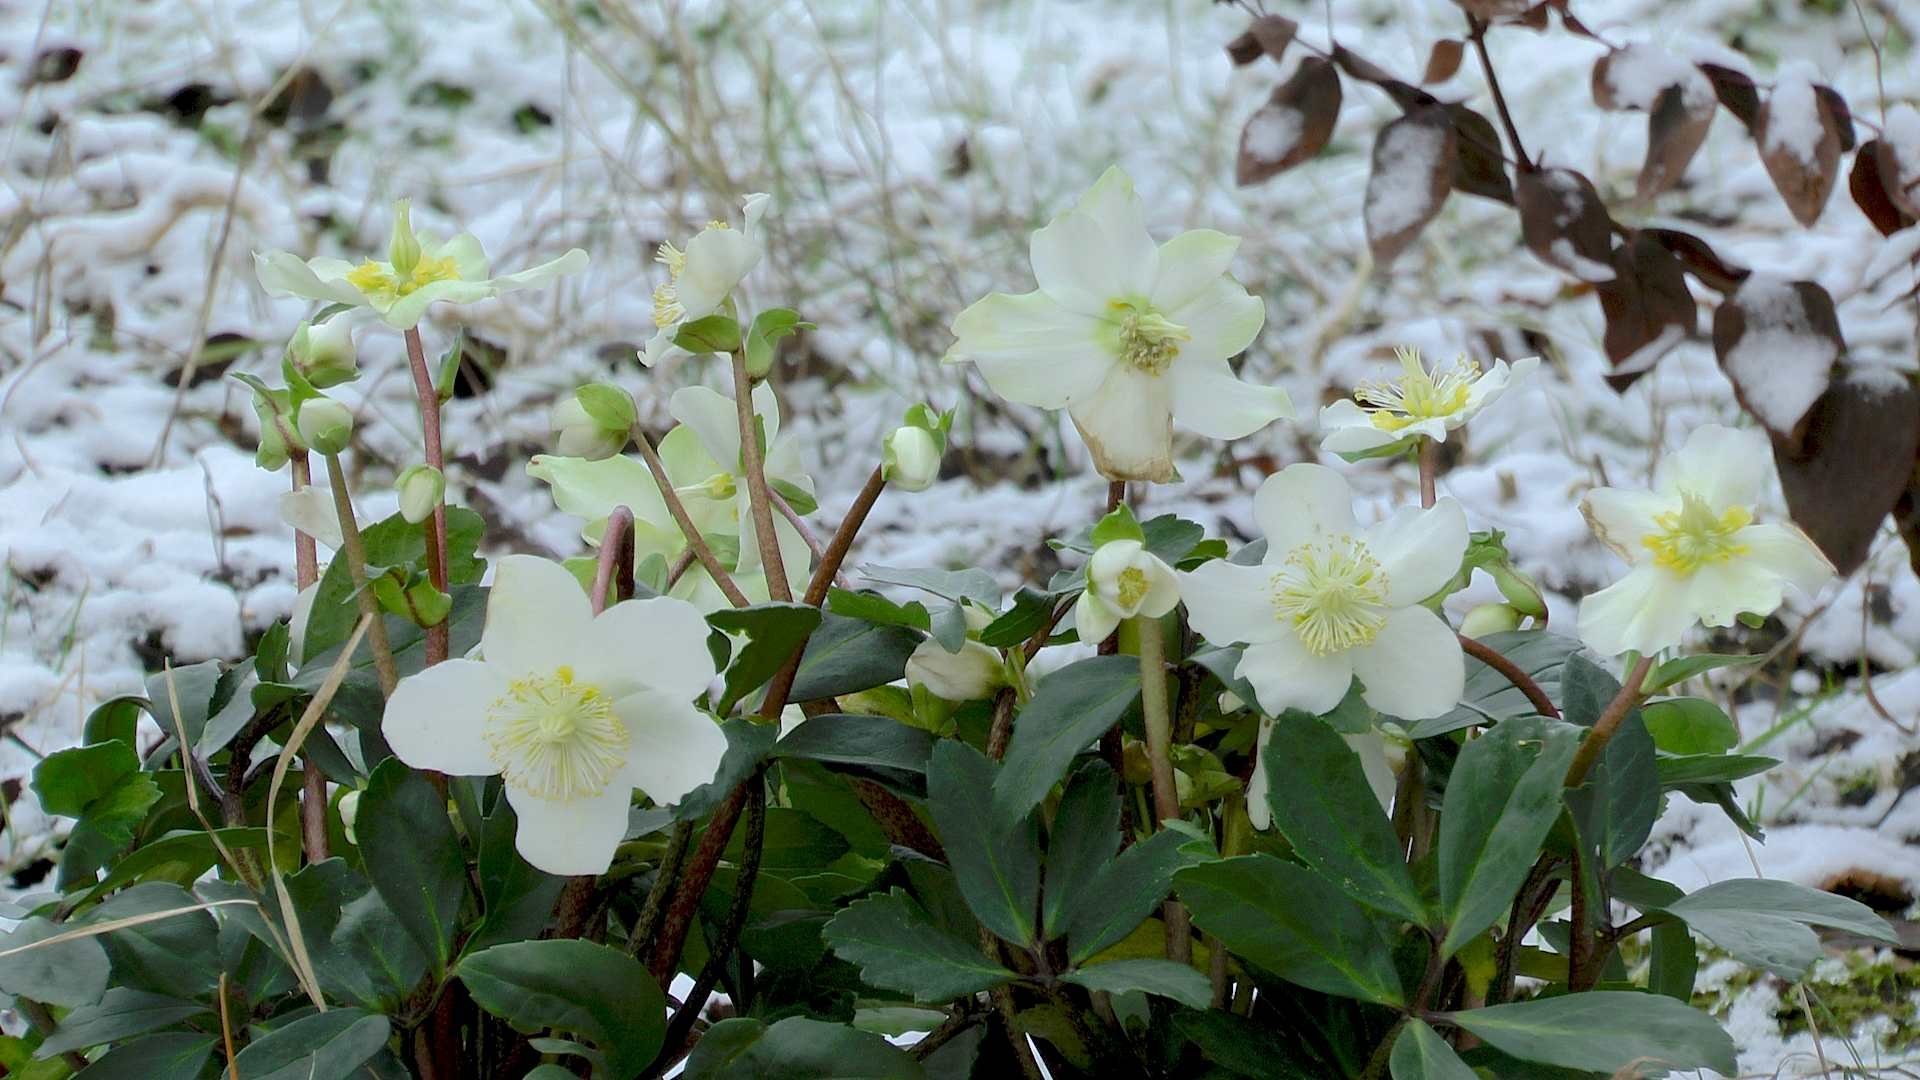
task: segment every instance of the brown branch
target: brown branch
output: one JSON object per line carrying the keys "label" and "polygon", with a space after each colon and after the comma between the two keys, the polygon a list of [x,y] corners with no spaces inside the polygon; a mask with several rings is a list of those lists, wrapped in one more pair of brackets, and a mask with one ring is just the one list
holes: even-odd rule
{"label": "brown branch", "polygon": [[[817,608],[823,604],[852,544],[885,486],[886,481],[882,469],[876,468],[871,474],[826,548],[803,597],[803,603]],[[787,704],[808,639],[803,639],[769,685],[760,713],[763,718],[773,719]]]}
{"label": "brown branch", "polygon": [[[326,827],[327,804],[326,781],[310,755],[303,754],[303,780],[299,808],[304,856],[309,863],[324,861],[330,854],[330,845]],[[317,550],[314,536],[295,529],[296,582],[302,592],[318,582]],[[290,455],[292,489],[297,493],[311,484],[309,453],[304,450],[295,450]],[[302,661],[304,657],[293,657],[295,665]]]}
{"label": "brown branch", "polygon": [[753,786],[760,782],[756,774],[734,788],[714,811],[687,863],[661,925],[657,946],[650,957],[649,970],[664,989],[668,985],[678,965],[681,952],[702,898],[717,868]]}
{"label": "brown branch", "polygon": [[[418,402],[427,464],[445,476],[445,466],[441,427],[441,404],[428,367],[418,329],[414,327],[406,329],[404,336]],[[442,593],[448,592],[447,564],[446,517],[443,497],[435,505],[426,529],[426,555],[430,579],[434,587]],[[428,666],[447,660],[449,649],[449,622],[445,618],[426,629],[425,662]]]}
{"label": "brown branch", "polygon": [[1537,713],[1555,719],[1561,719],[1560,712],[1538,683],[1505,656],[1481,642],[1463,635],[1456,635],[1464,652],[1497,671],[1524,694]]}
{"label": "brown branch", "polygon": [[684,821],[676,824],[669,836],[668,845],[656,870],[655,882],[649,891],[631,931],[627,945],[628,956],[637,956],[658,931],[666,900],[689,848],[693,826],[691,822]]}
{"label": "brown branch", "polygon": [[1418,461],[1421,503],[1422,508],[1431,508],[1437,500],[1436,493],[1438,466],[1439,462],[1438,444],[1433,438],[1423,438],[1420,445]]}
{"label": "brown branch", "polygon": [[1536,171],[1536,166],[1529,157],[1523,145],[1491,62],[1483,39],[1488,28],[1487,23],[1471,15],[1467,15],[1471,40],[1492,93],[1498,113],[1513,150],[1519,170],[1524,173]]}
{"label": "brown branch", "polygon": [[337,454],[325,454],[325,458],[337,517],[342,531],[343,549],[360,612],[368,621],[368,639],[383,697],[390,697],[398,681],[398,675],[385,627],[385,622],[375,597],[367,585],[365,547],[353,512],[347,480]]}
{"label": "brown branch", "polygon": [[755,529],[769,595],[775,601],[790,602],[793,598],[775,532],[765,468],[764,451],[758,437],[759,428],[751,396],[752,381],[747,371],[744,352],[734,352],[732,362],[736,410],[741,438],[741,462],[748,490],[750,511]]}
{"label": "brown branch", "polygon": [[653,475],[666,507],[680,529],[690,549],[699,560],[719,589],[735,607],[746,607],[749,603],[694,524],[655,448],[645,433],[635,429],[634,440],[643,460]]}
{"label": "brown branch", "polygon": [[756,776],[750,787],[746,810],[746,831],[742,857],[728,911],[718,935],[710,944],[709,957],[694,985],[670,1020],[663,1044],[662,1057],[653,1064],[662,1073],[682,1049],[690,1046],[688,1036],[705,1005],[729,956],[735,950],[749,913],[752,893],[762,859],[765,831],[765,796]]}
{"label": "brown branch", "polygon": [[[593,614],[598,615],[608,606],[610,597],[616,602],[621,598],[615,588],[616,569],[622,561],[621,554],[627,547],[627,537],[634,520],[631,510],[626,505],[619,505],[610,514],[603,532],[596,567],[595,578],[590,596]],[[631,557],[625,560],[630,567]]]}
{"label": "brown branch", "polygon": [[1581,785],[1624,719],[1645,698],[1640,689],[1653,664],[1653,656],[1643,656],[1634,667],[1613,700],[1607,705],[1581,743],[1569,768],[1564,787],[1573,788]]}

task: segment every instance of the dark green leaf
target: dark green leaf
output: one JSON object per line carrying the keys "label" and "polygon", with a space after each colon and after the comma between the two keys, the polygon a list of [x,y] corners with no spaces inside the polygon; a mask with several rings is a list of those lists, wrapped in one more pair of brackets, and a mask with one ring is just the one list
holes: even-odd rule
{"label": "dark green leaf", "polygon": [[417,944],[441,968],[450,961],[458,916],[466,893],[466,861],[443,799],[424,778],[397,759],[389,759],[375,769],[361,797],[356,825],[360,851],[376,889]]}
{"label": "dark green leaf", "polygon": [[779,736],[778,725],[747,719],[730,719],[720,724],[728,745],[713,780],[692,790],[672,808],[673,821],[695,820],[712,812],[737,786],[758,769]]}
{"label": "dark green leaf", "polygon": [[575,939],[552,939],[499,945],[463,958],[456,973],[479,1005],[527,1034],[549,1029],[586,1038],[595,1045],[610,1076],[622,1080],[638,1074],[658,1052],[665,1032],[665,1001],[658,985],[638,961],[613,948]]}
{"label": "dark green leaf", "polygon": [[1174,1019],[1175,1028],[1201,1051],[1207,1060],[1237,1075],[1260,1080],[1324,1080],[1329,1075],[1319,1063],[1312,1059],[1299,1040],[1256,1022],[1223,1010],[1190,1011],[1179,1012]]}
{"label": "dark green leaf", "polygon": [[1767,658],[1763,655],[1694,654],[1669,660],[1655,666],[1643,684],[1644,692],[1653,693],[1708,671],[1728,667],[1758,664]]}
{"label": "dark green leaf", "polygon": [[810,718],[796,727],[775,745],[773,752],[776,757],[813,760],[835,765],[893,769],[924,773],[935,741],[928,732],[908,726],[888,717],[844,714],[828,714]]}
{"label": "dark green leaf", "polygon": [[1661,923],[1652,928],[1647,990],[1691,1004],[1699,960],[1698,951],[1686,926],[1679,923]]}
{"label": "dark green leaf", "polygon": [[1687,785],[1727,783],[1764,772],[1779,764],[1779,760],[1765,756],[1716,753],[1658,757],[1655,764],[1660,784],[1663,788],[1672,789]]}
{"label": "dark green leaf", "polygon": [[1869,908],[1853,900],[1789,882],[1769,879],[1733,879],[1719,882],[1663,905],[1666,911],[1684,920],[1690,929],[1714,942],[1742,963],[1762,967],[1790,979],[1801,979],[1824,952],[1810,926],[1828,926],[1895,945],[1898,939],[1891,927]]}
{"label": "dark green leaf", "polygon": [[[1661,787],[1655,764],[1655,746],[1638,709],[1628,711],[1581,786],[1564,794],[1587,857],[1600,869],[1611,869],[1635,854],[1645,842],[1659,813]],[[1583,655],[1569,656],[1562,673],[1568,720],[1587,727],[1620,692],[1620,683]]]}
{"label": "dark green leaf", "polygon": [[1014,973],[985,958],[977,942],[967,942],[941,929],[904,891],[897,888],[888,893],[874,895],[845,907],[827,924],[822,936],[838,955],[861,968],[862,979],[869,985],[908,994],[921,1003],[942,1003],[983,991],[1015,978]]}
{"label": "dark green leaf", "polygon": [[1359,759],[1340,734],[1319,718],[1290,709],[1274,720],[1262,758],[1268,771],[1272,821],[1301,860],[1362,904],[1421,926],[1427,921],[1426,906],[1408,873],[1401,845],[1371,788]]}
{"label": "dark green leaf", "polygon": [[1104,867],[1085,890],[1066,924],[1070,959],[1076,964],[1085,962],[1125,938],[1171,893],[1175,873],[1199,860],[1186,850],[1190,838],[1169,829],[1132,845]]}
{"label": "dark green leaf", "polygon": [[76,1080],[199,1080],[214,1051],[216,1036],[191,1032],[170,1032],[149,1035],[120,1044],[78,1074]]}
{"label": "dark green leaf", "polygon": [[697,1044],[683,1074],[686,1080],[920,1080],[925,1074],[917,1061],[882,1037],[846,1026],[792,1015],[770,1026],[749,1018],[733,1018],[713,1025]]}
{"label": "dark green leaf", "polygon": [[[120,929],[99,937],[112,964],[115,984],[183,998],[204,996],[214,989],[220,972],[206,960],[217,953],[217,925],[209,910],[190,910],[166,918]],[[150,881],[117,893],[88,913],[82,925],[94,925],[126,918],[194,907],[201,901],[177,884]]]}
{"label": "dark green leaf", "polygon": [[1562,783],[1580,738],[1578,728],[1536,717],[1521,717],[1500,722],[1462,749],[1447,786],[1438,834],[1438,868],[1442,919],[1447,929],[1442,948],[1450,956],[1506,912],[1559,814]]}
{"label": "dark green leaf", "polygon": [[964,599],[971,600],[990,610],[998,610],[1002,596],[1001,589],[991,574],[976,568],[949,570],[899,568],[869,565],[861,568],[862,576],[875,582],[915,588],[954,602]]}
{"label": "dark green leaf", "polygon": [[[219,661],[210,660],[149,675],[146,681],[147,694],[155,721],[164,734],[177,737],[180,729],[184,727],[189,743],[197,742],[209,714],[218,711],[228,703],[228,697],[215,697],[225,670]],[[172,704],[177,696],[180,708],[177,719]]]}
{"label": "dark green leaf", "polygon": [[673,339],[675,345],[693,354],[730,353],[740,348],[742,337],[740,327],[734,319],[722,314],[714,314],[680,324]]}
{"label": "dark green leaf", "polygon": [[[762,854],[762,869],[778,873],[807,873],[829,865],[848,851],[849,846],[845,838],[820,821],[801,811],[788,807],[773,807],[766,810]],[[737,865],[744,854],[745,830],[736,830],[726,850],[727,859]]]}
{"label": "dark green leaf", "polygon": [[98,937],[83,937],[30,949],[25,947],[73,929],[34,915],[0,937],[0,950],[8,954],[0,957],[0,991],[70,1009],[99,1002],[111,975],[111,963]]}
{"label": "dark green leaf", "polygon": [[73,1050],[82,1050],[158,1030],[208,1012],[205,1005],[172,997],[124,987],[115,987],[106,991],[97,1003],[81,1006],[68,1013],[38,1049],[37,1055],[43,1058]]}
{"label": "dark green leaf", "polygon": [[960,888],[975,916],[991,931],[1013,943],[1029,947],[1035,940],[1034,916],[1037,910],[1039,856],[1031,820],[1023,819],[1007,825],[993,812],[992,795],[1000,767],[979,751],[960,741],[942,740],[934,749],[929,770],[929,806]]}
{"label": "dark green leaf", "polygon": [[854,693],[902,679],[907,659],[922,640],[922,635],[906,627],[882,625],[828,613],[808,641],[789,699],[797,703]]}
{"label": "dark green leaf", "polygon": [[755,378],[764,378],[771,370],[775,353],[775,342],[802,329],[813,329],[815,325],[801,320],[797,312],[786,308],[770,308],[757,313],[746,336],[744,351],[749,374]]}
{"label": "dark green leaf", "polygon": [[992,793],[993,813],[1003,825],[1023,819],[1066,772],[1074,757],[1114,726],[1140,696],[1140,673],[1137,659],[1118,655],[1089,658],[1066,666],[1043,679],[1033,697],[1018,714],[1010,747]]}
{"label": "dark green leaf", "polygon": [[1410,1018],[1399,1034],[1392,1049],[1389,1064],[1393,1080],[1478,1080],[1477,1074],[1459,1058],[1453,1049],[1435,1030],[1418,1018]]}
{"label": "dark green leaf", "polygon": [[1730,718],[1717,705],[1703,699],[1682,697],[1649,702],[1641,708],[1643,720],[1658,749],[1669,754],[1717,754],[1733,749],[1739,742],[1738,732]]}
{"label": "dark green leaf", "polygon": [[252,1042],[233,1059],[235,1073],[251,1080],[346,1080],[357,1073],[361,1066],[385,1048],[391,1029],[387,1017],[359,1010],[337,1008],[324,1013],[315,1013],[278,1028]]}
{"label": "dark green leaf", "polygon": [[1710,1068],[1732,1076],[1737,1070],[1734,1042],[1709,1014],[1662,995],[1620,991],[1598,991],[1491,1006],[1449,1014],[1447,1018],[1501,1051],[1525,1061],[1609,1073],[1641,1063],[1655,1062],[1672,1069]]}
{"label": "dark green leaf", "polygon": [[131,745],[117,740],[58,751],[41,760],[32,773],[32,787],[46,812],[80,819],[70,832],[62,856],[57,882],[63,890],[81,883],[92,885],[97,870],[132,840],[135,831],[162,794],[152,775],[141,771],[138,757]]}
{"label": "dark green leaf", "polygon": [[1063,980],[1097,992],[1119,993],[1139,991],[1167,998],[1196,1009],[1206,1009],[1210,1004],[1211,989],[1208,977],[1189,965],[1161,959],[1142,958],[1118,960],[1093,966],[1079,968],[1062,976]]}
{"label": "dark green leaf", "polygon": [[478,839],[478,873],[482,902],[482,918],[472,937],[462,944],[463,952],[477,952],[492,945],[536,937],[546,925],[566,879],[534,868],[519,854],[515,845],[517,818],[503,791],[486,817]]}
{"label": "dark green leaf", "polygon": [[879,593],[871,591],[852,591],[835,587],[829,590],[827,607],[833,614],[885,625],[905,626],[923,631],[931,630],[931,618],[925,605],[918,601],[896,604]]}
{"label": "dark green leaf", "polygon": [[731,713],[734,704],[752,690],[767,683],[820,623],[822,613],[816,608],[805,604],[776,602],[738,609],[723,609],[707,615],[708,622],[724,632],[747,635],[748,641],[738,652],[726,670],[723,697],[716,711],[721,715]]}
{"label": "dark green leaf", "polygon": [[1081,767],[1069,781],[1053,820],[1048,839],[1043,892],[1043,936],[1049,940],[1064,933],[1072,916],[1093,891],[1099,876],[1113,860],[1120,843],[1121,802],[1117,777],[1103,761],[1092,761]]}
{"label": "dark green leaf", "polygon": [[1196,925],[1241,957],[1289,981],[1330,994],[1391,1005],[1404,1002],[1404,993],[1392,954],[1392,946],[1382,927],[1361,907],[1312,871],[1266,854],[1231,858],[1186,868],[1175,875],[1175,884]]}
{"label": "dark green leaf", "polygon": [[90,713],[84,725],[82,743],[87,745],[115,741],[121,742],[138,749],[135,738],[139,716],[151,709],[145,698],[134,696],[121,696],[104,701]]}
{"label": "dark green leaf", "polygon": [[[1163,514],[1136,525],[1139,536],[1128,537],[1123,533],[1102,538],[1141,538],[1147,551],[1171,565],[1185,559],[1204,539],[1205,529],[1197,523],[1171,514]],[[1064,540],[1049,542],[1057,549],[1089,555],[1097,545],[1093,527],[1089,527]]]}
{"label": "dark green leaf", "polygon": [[980,633],[980,642],[994,648],[1009,648],[1023,643],[1049,622],[1060,599],[1053,593],[1023,586],[1016,594],[1011,608],[991,621]]}

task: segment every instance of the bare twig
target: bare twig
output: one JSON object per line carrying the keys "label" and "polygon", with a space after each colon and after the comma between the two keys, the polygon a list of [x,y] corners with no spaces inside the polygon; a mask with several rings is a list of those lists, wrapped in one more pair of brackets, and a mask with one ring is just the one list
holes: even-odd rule
{"label": "bare twig", "polygon": [[741,461],[748,490],[749,505],[769,595],[775,601],[791,602],[793,598],[775,531],[765,469],[764,448],[760,445],[759,428],[752,400],[752,381],[747,371],[745,353],[736,351],[732,356],[732,365],[735,402],[741,440]]}
{"label": "bare twig", "polygon": [[[609,516],[602,535],[593,587],[590,596],[593,614],[597,615],[604,611],[610,599],[616,602],[621,599],[614,588],[617,567],[620,563],[627,533],[633,522],[633,514],[626,505],[616,507]],[[610,591],[616,594],[610,597]]]}
{"label": "bare twig", "polygon": [[1478,56],[1496,105],[1497,110],[1515,157],[1517,166],[1521,172],[1532,172],[1536,170],[1536,166],[1529,157],[1522,143],[1488,54],[1484,39],[1488,28],[1487,23],[1469,14],[1470,39]]}
{"label": "bare twig", "polygon": [[646,435],[636,429],[634,433],[635,444],[653,476],[669,513],[679,527],[688,545],[719,589],[735,607],[746,607],[749,603],[693,522],[654,446]]}
{"label": "bare twig", "polygon": [[1654,663],[1653,656],[1643,656],[1636,664],[1614,698],[1605,708],[1581,743],[1571,764],[1565,782],[1566,787],[1577,787],[1583,782],[1623,720],[1644,698],[1641,688]]}
{"label": "bare twig", "polygon": [[1456,635],[1464,652],[1497,671],[1524,694],[1538,714],[1559,720],[1562,715],[1537,682],[1505,656],[1483,643],[1464,635]]}

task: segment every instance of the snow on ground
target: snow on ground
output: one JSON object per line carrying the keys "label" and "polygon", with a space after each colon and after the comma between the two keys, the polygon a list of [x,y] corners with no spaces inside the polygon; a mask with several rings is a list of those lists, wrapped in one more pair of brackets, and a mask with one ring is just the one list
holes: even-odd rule
{"label": "snow on ground", "polygon": [[[939,364],[952,314],[986,291],[1031,288],[1024,238],[1115,161],[1132,172],[1158,234],[1208,226],[1246,236],[1234,270],[1269,306],[1245,374],[1287,386],[1304,417],[1234,444],[1184,443],[1183,484],[1147,493],[1148,512],[1179,511],[1239,537],[1253,533],[1248,492],[1269,469],[1317,455],[1311,414],[1412,343],[1438,358],[1545,355],[1541,371],[1477,420],[1444,484],[1551,589],[1554,622],[1571,626],[1575,598],[1619,572],[1573,508],[1591,484],[1635,484],[1696,424],[1739,416],[1704,336],[1683,342],[1623,399],[1605,386],[1599,310],[1588,290],[1525,253],[1509,209],[1458,194],[1388,273],[1369,265],[1361,214],[1373,131],[1398,113],[1384,95],[1351,81],[1334,141],[1319,159],[1252,190],[1231,185],[1240,128],[1299,56],[1232,69],[1221,49],[1246,16],[1202,1],[907,0],[881,5],[743,0],[671,3],[456,0],[430,5],[275,0],[0,5],[0,209],[0,722],[0,778],[23,778],[39,754],[72,742],[91,703],[138,688],[161,658],[235,657],[292,603],[290,533],[275,516],[282,480],[250,464],[257,422],[233,370],[268,376],[304,305],[265,297],[252,278],[250,250],[273,247],[354,257],[383,248],[389,200],[410,195],[422,230],[472,229],[504,270],[584,246],[594,267],[557,287],[436,314],[423,327],[432,352],[464,325],[491,383],[448,407],[452,495],[488,515],[495,548],[574,553],[578,529],[521,470],[544,440],[546,404],[590,376],[626,384],[657,431],[672,389],[717,377],[686,362],[645,373],[630,358],[649,333],[655,245],[736,213],[740,194],[773,192],[772,254],[751,285],[756,304],[789,303],[819,325],[780,382],[832,522],[844,509],[906,403],[962,406],[948,478],[925,494],[884,497],[855,560],[909,566],[986,564],[1012,583],[1052,571],[1042,540],[1088,522],[1104,492],[1066,418],[992,401],[976,374]],[[1770,839],[1751,853],[1763,872],[1818,885],[1869,868],[1910,898],[1920,886],[1920,799],[1900,799],[1920,761],[1920,588],[1889,529],[1869,569],[1784,615],[1802,666],[1794,681],[1737,674],[1721,681],[1747,737],[1789,764],[1740,788]],[[1797,228],[1742,127],[1722,111],[1681,187],[1648,206],[1629,202],[1646,143],[1643,113],[1600,114],[1588,104],[1594,42],[1502,28],[1489,44],[1530,151],[1588,174],[1625,221],[1685,227],[1738,262],[1825,285],[1837,299],[1855,365],[1914,368],[1913,274],[1839,191],[1814,230]],[[1880,117],[1872,53],[1849,4],[1599,0],[1574,6],[1607,39],[1770,74],[1786,63],[1838,87],[1864,124]],[[359,332],[364,378],[338,395],[361,414],[355,472],[368,513],[392,508],[384,483],[414,458],[415,424],[399,338],[371,327]],[[1434,38],[1463,32],[1460,9],[1442,0],[1348,0],[1290,8],[1309,43],[1338,39],[1411,79]],[[1720,816],[1679,800],[1661,823],[1656,871],[1690,887],[1755,869]],[[1904,19],[1883,73],[1890,106],[1920,97],[1914,14],[1899,3],[1862,3],[1870,27]],[[1734,1009],[1751,1071],[1808,1069],[1807,1043],[1782,1044],[1751,994]],[[1376,514],[1413,494],[1408,472],[1372,463],[1349,470]],[[29,793],[14,805],[9,866],[31,864],[47,840]],[[1614,73],[1624,98],[1674,60],[1644,49]],[[1476,65],[1434,91],[1493,114]],[[1715,642],[1723,650],[1766,650],[1784,641],[1780,627]],[[1858,689],[1861,657],[1872,663],[1881,715]]]}

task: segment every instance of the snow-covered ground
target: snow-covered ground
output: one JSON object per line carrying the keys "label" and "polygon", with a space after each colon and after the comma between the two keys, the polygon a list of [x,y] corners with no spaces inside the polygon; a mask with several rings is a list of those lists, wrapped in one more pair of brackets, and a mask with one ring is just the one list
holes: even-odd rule
{"label": "snow-covered ground", "polygon": [[[304,304],[267,298],[252,278],[250,250],[273,247],[354,257],[384,248],[388,201],[410,195],[422,230],[472,229],[506,270],[583,246],[593,268],[557,287],[436,314],[422,328],[434,353],[464,325],[491,387],[449,405],[450,494],[488,516],[493,548],[575,553],[578,528],[522,470],[546,438],[546,403],[588,377],[620,381],[659,431],[671,390],[717,376],[690,363],[644,372],[631,359],[650,331],[655,245],[736,213],[740,194],[772,192],[772,253],[750,288],[757,303],[793,305],[819,326],[779,379],[832,522],[876,459],[879,438],[914,399],[962,409],[947,480],[921,495],[885,497],[855,559],[898,566],[987,565],[1012,582],[1052,571],[1042,540],[1086,524],[1105,491],[1066,419],[993,400],[975,373],[939,364],[952,315],[986,291],[1030,289],[1025,237],[1116,161],[1132,173],[1160,235],[1203,225],[1246,236],[1234,270],[1269,306],[1246,376],[1287,386],[1304,416],[1235,444],[1185,443],[1182,484],[1152,490],[1146,503],[1249,536],[1251,486],[1275,466],[1318,456],[1311,414],[1412,343],[1436,357],[1543,354],[1542,370],[1477,421],[1444,486],[1551,588],[1554,621],[1570,626],[1574,599],[1619,571],[1573,509],[1587,486],[1643,482],[1659,455],[1701,422],[1740,417],[1704,336],[1683,344],[1623,398],[1606,387],[1599,308],[1589,291],[1526,253],[1510,209],[1459,194],[1388,273],[1370,266],[1360,214],[1373,131],[1399,112],[1383,94],[1349,81],[1340,126],[1322,157],[1255,189],[1232,186],[1238,130],[1287,71],[1266,61],[1235,70],[1221,50],[1247,16],[1200,0],[895,0],[889,3],[492,0],[108,0],[78,5],[0,1],[0,367],[0,779],[23,779],[37,755],[73,742],[92,703],[138,689],[161,658],[233,657],[292,605],[291,534],[276,515],[283,479],[251,464],[257,422],[233,370],[269,376]],[[1720,683],[1747,737],[1788,764],[1740,789],[1770,839],[1751,851],[1717,813],[1676,800],[1657,833],[1658,872],[1687,887],[1759,870],[1816,885],[1860,883],[1909,902],[1920,887],[1920,771],[1920,587],[1889,528],[1868,567],[1782,618],[1802,634],[1779,663]],[[1623,221],[1677,223],[1743,264],[1820,282],[1836,297],[1854,363],[1914,369],[1913,273],[1839,190],[1814,229],[1797,227],[1740,125],[1721,112],[1682,186],[1647,205],[1630,201],[1645,147],[1645,115],[1594,110],[1587,75],[1601,47],[1567,33],[1499,29],[1489,45],[1530,151],[1589,174]],[[1575,8],[1601,34],[1756,72],[1802,61],[1845,95],[1864,124],[1881,115],[1870,32],[1884,42],[1887,103],[1920,99],[1919,12],[1901,1],[1595,0]],[[418,438],[399,337],[372,327],[359,334],[364,378],[337,395],[360,410],[358,476],[365,509],[381,514]],[[1464,32],[1461,10],[1445,0],[1347,0],[1280,7],[1318,47],[1330,36],[1416,80],[1431,40]],[[1809,1035],[1778,1039],[1763,982],[1730,1011],[1749,1072],[1817,1071]],[[47,846],[45,822],[12,782],[8,867],[28,867]],[[1889,1065],[1920,1052],[1876,1049],[1872,1035],[1825,1031],[1832,1062]],[[1412,495],[1408,471],[1371,465],[1350,470],[1378,510]],[[1472,60],[1434,93],[1493,112]],[[1768,650],[1783,640],[1779,627],[1718,642],[1721,651]],[[1876,671],[1877,710],[1860,691],[1862,658]]]}

